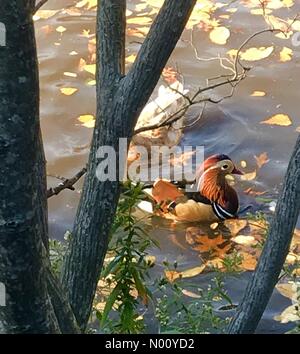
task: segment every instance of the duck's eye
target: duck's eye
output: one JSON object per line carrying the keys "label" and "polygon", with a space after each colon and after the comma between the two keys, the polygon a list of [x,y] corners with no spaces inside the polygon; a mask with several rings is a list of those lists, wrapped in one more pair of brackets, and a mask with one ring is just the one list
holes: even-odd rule
{"label": "duck's eye", "polygon": [[223,171],[224,170],[227,170],[229,166],[226,164],[222,166]]}

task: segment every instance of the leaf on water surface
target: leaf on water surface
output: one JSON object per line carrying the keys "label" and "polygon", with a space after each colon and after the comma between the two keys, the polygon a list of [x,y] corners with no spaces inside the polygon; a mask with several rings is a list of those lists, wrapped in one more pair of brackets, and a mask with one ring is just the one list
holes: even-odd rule
{"label": "leaf on water surface", "polygon": [[223,26],[219,27],[217,27],[212,30],[209,35],[210,40],[214,43],[219,44],[217,45],[222,45],[226,44],[228,39],[230,36],[230,30],[227,28]]}
{"label": "leaf on water surface", "polygon": [[277,114],[265,120],[260,122],[260,124],[276,125],[283,126],[289,126],[293,123],[292,122],[289,116],[285,114]]}
{"label": "leaf on water surface", "polygon": [[84,126],[88,128],[94,128],[95,124],[95,117],[92,115],[82,115],[77,118],[82,124],[83,122],[82,126]]}
{"label": "leaf on water surface", "polygon": [[266,96],[266,93],[263,91],[255,91],[250,95],[253,97],[262,97]]}
{"label": "leaf on water surface", "polygon": [[[227,240],[226,241],[220,233],[217,237],[215,237],[211,238],[205,235],[203,236],[196,236],[195,241],[197,245],[193,247],[194,250],[203,253],[210,253],[211,256],[221,256],[227,253],[231,250],[232,246]],[[222,246],[224,247],[219,247]]]}
{"label": "leaf on water surface", "polygon": [[144,25],[150,25],[152,22],[152,18],[150,17],[145,17],[139,16],[141,17],[134,17],[127,20],[127,24]]}
{"label": "leaf on water surface", "polygon": [[244,174],[240,176],[240,179],[243,181],[250,181],[255,179],[257,175],[257,171],[255,169],[255,171],[247,173]]}
{"label": "leaf on water surface", "polygon": [[96,84],[96,80],[89,80],[85,83],[89,86],[95,86]]}
{"label": "leaf on water surface", "polygon": [[239,8],[229,8],[225,10],[230,13],[235,13],[238,9]]}
{"label": "leaf on water surface", "polygon": [[72,72],[64,72],[64,76],[76,78],[77,76],[77,74]]}
{"label": "leaf on water surface", "polygon": [[83,70],[94,75],[96,74],[96,64],[86,64],[83,66]]}
{"label": "leaf on water surface", "polygon": [[[271,55],[274,50],[274,46],[269,46],[271,47],[256,47],[250,48],[243,52],[240,52],[240,57],[242,60],[249,61],[256,61],[264,59]],[[235,57],[237,54],[237,50],[233,49],[227,52],[231,57]]]}
{"label": "leaf on water surface", "polygon": [[231,234],[233,237],[235,236],[246,227],[247,227],[248,223],[248,221],[247,220],[233,219],[229,219],[224,221],[224,225],[229,229]]}
{"label": "leaf on water surface", "polygon": [[133,54],[127,57],[126,58],[125,60],[126,64],[132,64],[135,60],[137,55],[135,54]]}
{"label": "leaf on water surface", "polygon": [[203,265],[189,269],[185,270],[180,273],[182,278],[187,278],[194,277],[202,273],[206,266],[203,263]]}
{"label": "leaf on water surface", "polygon": [[272,10],[270,9],[254,8],[256,9],[251,9],[250,13],[253,15],[268,15],[272,13]]}
{"label": "leaf on water surface", "polygon": [[238,253],[242,258],[242,262],[240,266],[242,270],[247,270],[251,271],[255,270],[257,263],[257,259],[252,255],[248,253],[242,251]]}
{"label": "leaf on water surface", "polygon": [[33,20],[36,21],[40,20],[41,19],[48,19],[56,15],[60,10],[38,10],[33,17]]}
{"label": "leaf on water surface", "polygon": [[149,30],[149,28],[145,28],[147,29],[147,32],[141,30],[141,28],[137,29],[138,28],[127,28],[127,34],[128,36],[132,36],[140,38],[145,38],[145,37]]}
{"label": "leaf on water surface", "polygon": [[180,271],[170,270],[165,270],[165,275],[169,282],[173,283],[176,279],[183,278],[189,278],[194,277],[202,273],[206,266],[204,263],[203,265],[189,269],[179,272]]}
{"label": "leaf on water surface", "polygon": [[274,316],[274,320],[283,323],[294,322],[298,322],[300,319],[299,313],[299,309],[297,305],[295,304],[296,305],[292,305],[286,308],[280,315]]}
{"label": "leaf on water surface", "polygon": [[270,158],[269,160],[267,152],[264,152],[262,153],[258,156],[254,155],[258,168],[261,168],[262,167],[270,161]]}
{"label": "leaf on water surface", "polygon": [[180,273],[176,271],[168,270],[163,271],[165,272],[165,277],[166,277],[168,281],[172,283],[173,282],[177,279],[181,277]]}
{"label": "leaf on water surface", "polygon": [[192,298],[196,298],[198,299],[202,297],[200,295],[195,293],[191,291],[186,289],[182,289],[182,293],[187,296]]}
{"label": "leaf on water surface", "polygon": [[248,188],[245,190],[244,191],[245,194],[256,196],[260,196],[265,194],[268,192],[266,191],[256,191],[252,189],[254,188],[249,187],[251,188]]}
{"label": "leaf on water surface", "polygon": [[163,70],[162,75],[165,81],[171,84],[175,83],[177,80],[177,76],[178,74],[176,70],[172,67],[165,67]]}
{"label": "leaf on water surface", "polygon": [[88,10],[95,8],[97,5],[97,1],[99,0],[82,0],[76,3],[78,4],[74,5],[78,8],[87,7]]}
{"label": "leaf on water surface", "polygon": [[211,229],[214,230],[218,228],[219,224],[218,222],[214,222],[216,223],[212,223],[210,226]]}
{"label": "leaf on water surface", "polygon": [[62,34],[64,32],[67,30],[64,26],[58,26],[56,29],[57,32]]}
{"label": "leaf on water surface", "polygon": [[71,87],[66,87],[64,88],[60,88],[61,93],[65,95],[70,96],[77,92],[78,90],[77,88]]}
{"label": "leaf on water surface", "polygon": [[247,235],[239,235],[231,239],[234,242],[238,244],[248,246],[252,246],[256,245],[258,241],[255,238],[255,237]]}
{"label": "leaf on water surface", "polygon": [[293,50],[287,47],[285,47],[281,50],[280,55],[280,61],[282,62],[286,62],[291,60],[293,55]]}

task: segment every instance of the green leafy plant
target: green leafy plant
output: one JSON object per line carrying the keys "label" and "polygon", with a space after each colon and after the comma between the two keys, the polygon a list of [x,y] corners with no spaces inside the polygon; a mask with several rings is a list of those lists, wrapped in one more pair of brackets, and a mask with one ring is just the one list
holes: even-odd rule
{"label": "green leafy plant", "polygon": [[[147,257],[148,255],[147,249],[153,245],[158,246],[149,236],[145,230],[145,226],[141,226],[141,221],[134,216],[135,207],[138,202],[145,199],[143,191],[143,186],[140,184],[135,185],[128,181],[124,186],[124,190],[120,200],[115,221],[112,230],[112,235],[110,247],[110,251],[114,256],[105,266],[101,277],[104,281],[108,281],[113,288],[107,297],[105,306],[103,311],[97,311],[97,318],[99,319],[101,330],[113,333],[141,333],[144,329],[144,321],[139,306],[146,308],[151,298],[151,293],[146,284],[146,278],[149,276],[148,271],[152,264]],[[118,314],[113,322],[109,316]]]}
{"label": "green leafy plant", "polygon": [[243,256],[241,255],[236,251],[235,251],[230,254],[226,255],[225,255],[222,261],[223,266],[225,267],[225,271],[228,273],[232,273],[239,272],[241,271],[241,267],[240,267],[243,261]]}
{"label": "green leafy plant", "polygon": [[71,232],[67,231],[64,236],[64,238],[65,242],[60,241],[55,239],[50,239],[49,242],[49,253],[50,257],[51,267],[54,273],[59,277],[61,270],[64,258],[67,251],[69,242],[71,237]]}
{"label": "green leafy plant", "polygon": [[161,295],[157,298],[156,311],[156,317],[160,324],[160,333],[180,333],[184,334],[207,333],[220,333],[224,331],[228,323],[228,319],[223,319],[217,315],[214,306],[215,301],[224,300],[229,307],[233,306],[231,300],[224,289],[224,284],[222,280],[222,275],[218,275],[212,280],[212,285],[208,285],[206,289],[199,288],[196,284],[192,284],[179,279],[172,283],[163,277],[157,282],[157,288]]}

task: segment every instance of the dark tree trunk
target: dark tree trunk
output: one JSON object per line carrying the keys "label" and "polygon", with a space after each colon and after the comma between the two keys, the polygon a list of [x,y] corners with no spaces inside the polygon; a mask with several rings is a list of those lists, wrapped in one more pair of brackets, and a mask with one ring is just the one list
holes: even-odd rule
{"label": "dark tree trunk", "polygon": [[300,136],[299,136],[289,164],[282,191],[280,195],[274,216],[270,226],[268,237],[255,272],[247,287],[244,297],[229,327],[229,333],[237,334],[240,333],[253,333],[257,327],[273,291],[288,253],[294,230],[300,210]]}
{"label": "dark tree trunk", "polygon": [[7,307],[0,307],[0,319],[4,332],[11,333],[55,333],[59,332],[58,324],[54,315],[47,291],[46,276],[46,255],[44,245],[47,249],[47,212],[45,195],[45,163],[42,148],[39,121],[39,92],[37,62],[34,32],[32,17],[33,1],[17,0],[0,0],[0,20],[6,27],[6,46],[0,48],[0,167],[1,171],[0,182],[1,205],[0,216],[0,281],[5,284],[7,293]]}
{"label": "dark tree trunk", "polygon": [[119,138],[126,137],[130,140],[139,114],[147,102],[157,83],[162,71],[178,41],[193,8],[197,0],[166,0],[163,6],[154,22],[133,66],[127,76],[123,78],[124,62],[125,28],[125,16],[126,0],[101,0],[97,16],[98,20],[97,31],[97,116],[87,173],[74,227],[70,249],[65,262],[62,280],[68,292],[71,305],[81,328],[85,329],[89,316],[97,284],[107,249],[110,229],[113,221],[120,192],[119,183],[111,181],[100,182],[96,176],[96,172],[98,161],[96,154],[99,147],[104,146],[111,146],[118,152]]}

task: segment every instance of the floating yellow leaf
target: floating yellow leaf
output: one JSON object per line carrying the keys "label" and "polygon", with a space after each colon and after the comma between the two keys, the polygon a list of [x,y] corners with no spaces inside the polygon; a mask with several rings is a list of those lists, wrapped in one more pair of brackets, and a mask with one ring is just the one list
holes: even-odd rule
{"label": "floating yellow leaf", "polygon": [[253,97],[263,97],[267,94],[265,92],[261,91],[255,91],[250,95]]}
{"label": "floating yellow leaf", "polygon": [[68,72],[64,72],[64,75],[70,77],[76,78],[77,76],[77,74],[76,73]]}
{"label": "floating yellow leaf", "polygon": [[252,236],[239,235],[235,237],[231,240],[238,244],[246,246],[252,246],[257,244],[257,240]]}
{"label": "floating yellow leaf", "polygon": [[95,75],[96,71],[96,64],[86,64],[83,66],[83,70],[92,74]]}
{"label": "floating yellow leaf", "polygon": [[268,15],[272,13],[272,10],[270,9],[254,8],[256,9],[251,9],[251,11],[250,11],[252,15]]}
{"label": "floating yellow leaf", "polygon": [[247,173],[246,173],[239,178],[243,181],[250,181],[255,179],[257,174],[256,169],[255,171]]}
{"label": "floating yellow leaf", "polygon": [[292,49],[288,48],[289,47],[285,47],[281,50],[280,55],[280,61],[283,62],[290,61],[292,58],[293,53]]}
{"label": "floating yellow leaf", "polygon": [[56,29],[57,32],[62,33],[66,31],[66,28],[63,26],[58,26]]}
{"label": "floating yellow leaf", "polygon": [[204,270],[206,266],[205,265],[201,265],[201,266],[196,267],[183,271],[180,273],[182,278],[187,278],[194,277],[200,274]]}
{"label": "floating yellow leaf", "polygon": [[200,295],[195,293],[191,291],[186,289],[182,289],[182,293],[187,296],[193,298],[201,298],[201,296]]}
{"label": "floating yellow leaf", "polygon": [[240,164],[242,168],[246,168],[247,166],[247,162],[243,160],[240,162]]}
{"label": "floating yellow leaf", "polygon": [[290,282],[288,283],[280,283],[276,285],[276,289],[280,292],[280,294],[292,300],[297,300],[297,284],[293,283],[294,282]]}
{"label": "floating yellow leaf", "polygon": [[88,80],[86,84],[89,86],[95,86],[96,84],[96,80]]}
{"label": "floating yellow leaf", "polygon": [[269,47],[263,47],[255,48],[255,47],[247,49],[246,51],[241,53],[240,55],[241,59],[248,61],[256,61],[264,59],[271,55],[274,49],[273,45]]}
{"label": "floating yellow leaf", "polygon": [[76,4],[77,9],[78,8],[81,8],[85,6],[86,6],[88,10],[93,8],[97,6],[97,0],[82,0],[80,1]]}
{"label": "floating yellow leaf", "polygon": [[289,126],[293,123],[292,122],[289,116],[285,114],[277,114],[273,116],[264,121],[261,122],[261,124],[275,125],[284,126]]}
{"label": "floating yellow leaf", "polygon": [[70,96],[77,92],[78,90],[77,88],[69,87],[64,87],[66,88],[61,88],[60,90],[62,94],[69,96]]}
{"label": "floating yellow leaf", "polygon": [[95,119],[93,115],[82,115],[77,118],[81,123],[83,123],[82,125],[88,128],[94,128],[95,124]]}
{"label": "floating yellow leaf", "polygon": [[152,23],[152,19],[149,17],[134,17],[127,20],[128,25],[129,24],[144,25],[148,25]]}
{"label": "floating yellow leaf", "polygon": [[274,317],[274,320],[278,321],[282,323],[294,322],[298,322],[300,319],[298,306],[296,304],[288,307],[279,315]]}
{"label": "floating yellow leaf", "polygon": [[37,21],[41,19],[47,19],[52,17],[60,11],[58,10],[38,10],[33,17],[33,20],[36,21]]}
{"label": "floating yellow leaf", "polygon": [[133,54],[127,57],[126,58],[125,60],[127,64],[130,64],[134,62],[136,58],[136,54]]}
{"label": "floating yellow leaf", "polygon": [[226,44],[227,40],[230,36],[230,32],[228,28],[221,26],[222,27],[217,27],[212,30],[209,35],[210,39],[212,42],[217,44],[222,45]]}

